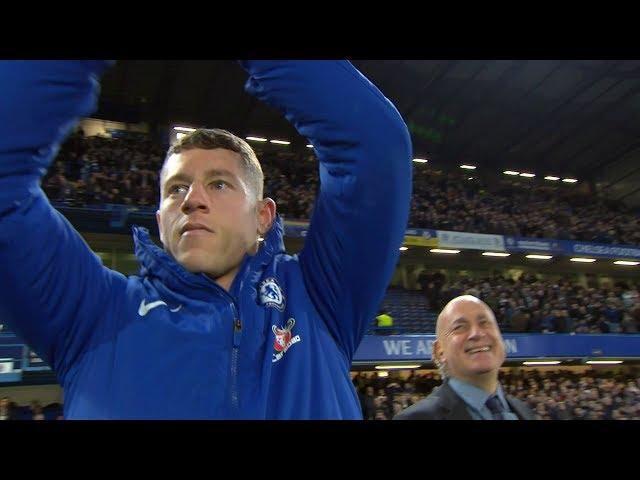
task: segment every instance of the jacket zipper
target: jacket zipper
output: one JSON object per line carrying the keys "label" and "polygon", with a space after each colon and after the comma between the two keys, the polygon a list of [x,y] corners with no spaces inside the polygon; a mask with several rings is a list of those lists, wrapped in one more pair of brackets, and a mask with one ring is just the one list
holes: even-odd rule
{"label": "jacket zipper", "polygon": [[232,309],[234,313],[233,332],[233,345],[231,361],[231,403],[234,414],[239,412],[239,391],[238,387],[239,359],[239,349],[242,333],[242,324],[234,304],[232,304]]}
{"label": "jacket zipper", "polygon": [[[233,296],[214,282],[210,282],[221,292],[222,296],[228,300],[233,316],[233,346],[231,355],[230,384],[230,394],[232,417],[237,417],[239,413],[240,408],[239,406],[240,402],[238,381],[239,373],[239,350],[242,334],[242,323]],[[243,282],[241,280],[239,288],[241,291]]]}

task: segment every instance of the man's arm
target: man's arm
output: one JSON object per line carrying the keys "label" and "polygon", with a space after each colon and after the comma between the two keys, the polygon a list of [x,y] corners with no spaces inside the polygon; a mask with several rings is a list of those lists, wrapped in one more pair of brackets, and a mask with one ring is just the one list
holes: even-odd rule
{"label": "man's arm", "polygon": [[373,319],[395,267],[408,219],[412,176],[410,138],[405,124],[394,106],[363,76],[348,61],[246,61],[241,63],[250,75],[246,91],[284,112],[287,119],[313,144],[320,162],[321,187],[300,261],[305,283],[316,308],[350,361],[369,323]]}
{"label": "man's arm", "polygon": [[86,346],[101,316],[113,309],[112,288],[117,278],[122,285],[124,277],[103,267],[101,262],[64,217],[52,208],[40,187],[40,181],[50,163],[57,153],[60,144],[80,117],[88,115],[94,110],[98,89],[97,75],[106,67],[106,62],[72,61],[2,61],[0,65],[0,89],[3,99],[0,103],[0,265],[0,314],[29,345],[62,376]]}

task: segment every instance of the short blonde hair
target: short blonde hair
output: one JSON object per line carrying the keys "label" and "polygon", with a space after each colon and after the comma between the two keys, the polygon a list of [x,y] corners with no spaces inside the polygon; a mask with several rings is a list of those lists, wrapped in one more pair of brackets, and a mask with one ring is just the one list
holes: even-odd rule
{"label": "short blonde hair", "polygon": [[263,196],[264,180],[263,171],[254,151],[247,142],[228,131],[221,129],[198,129],[185,135],[172,144],[168,151],[160,173],[160,187],[162,187],[167,159],[174,155],[186,150],[199,149],[210,150],[220,148],[235,152],[240,155],[242,167],[246,175],[246,179],[249,186],[254,193],[257,200],[261,200]]}

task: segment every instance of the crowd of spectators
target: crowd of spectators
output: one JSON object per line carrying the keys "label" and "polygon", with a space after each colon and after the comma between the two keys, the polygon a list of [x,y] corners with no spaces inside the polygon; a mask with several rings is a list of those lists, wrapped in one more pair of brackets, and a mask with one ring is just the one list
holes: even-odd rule
{"label": "crowd of spectators", "polygon": [[158,200],[158,176],[164,157],[164,148],[146,139],[133,138],[115,139],[98,136],[86,137],[80,132],[71,136],[62,146],[52,166],[43,180],[43,189],[52,202],[73,206],[89,206],[111,204],[129,205],[143,208],[157,206]]}
{"label": "crowd of spectators", "polygon": [[[524,371],[500,373],[500,381],[505,392],[518,398],[528,404],[539,420],[640,420],[640,378],[637,374],[588,371],[579,374],[568,370],[558,370],[547,372],[536,370]],[[436,387],[441,384],[441,376],[436,373],[414,373],[403,379],[398,372],[390,372],[389,377],[380,377],[369,372],[356,374],[353,380],[358,392],[363,413],[365,420],[388,420],[402,410],[426,397]]]}
{"label": "crowd of spectators", "polygon": [[[591,370],[580,373],[567,370],[556,370],[548,372],[533,370],[525,371],[500,372],[500,382],[505,392],[527,403],[539,420],[640,420],[640,375],[629,373],[598,372]],[[357,390],[365,420],[388,420],[401,411],[425,398],[433,389],[442,383],[439,373],[412,371],[405,379],[397,372],[390,372],[389,377],[379,377],[377,373],[365,372],[356,373],[353,380]],[[36,399],[29,405],[20,406],[4,395],[0,400],[0,420],[63,420],[62,405],[57,402],[43,407]]]}
{"label": "crowd of spectators", "polygon": [[496,272],[493,276],[475,279],[466,277],[448,282],[441,272],[432,273],[424,272],[418,280],[427,299],[431,311],[439,312],[448,301],[460,295],[469,294],[480,298],[492,309],[502,330],[508,332],[561,333],[638,333],[640,329],[640,298],[639,285],[631,282],[621,282],[599,287],[587,287],[567,278],[561,279],[542,279],[532,274],[524,274],[515,280]]}
{"label": "crowd of spectators", "polygon": [[410,226],[443,230],[509,235],[522,237],[585,241],[636,245],[640,244],[640,216],[621,204],[600,199],[587,189],[561,183],[557,184],[533,179],[505,177],[490,184],[478,177],[458,172],[440,172],[425,168],[414,169],[414,187],[412,201]]}
{"label": "crowd of spectators", "polygon": [[[414,170],[413,194],[409,227],[510,235],[537,238],[546,238],[640,245],[640,215],[620,205],[602,200],[581,188],[565,184],[543,184],[537,179],[505,179],[490,185],[477,176],[470,177],[468,173],[439,171],[425,166],[417,166]],[[143,208],[157,205],[159,195],[158,174],[167,148],[144,138],[126,138],[86,137],[80,132],[71,136],[64,144],[43,182],[43,188],[53,202],[73,206],[120,204]],[[317,165],[312,154],[303,155],[287,152],[266,151],[259,153],[265,175],[265,194],[276,200],[279,212],[289,219],[310,219],[318,185]]]}
{"label": "crowd of spectators", "polygon": [[63,420],[63,406],[58,403],[54,403],[43,406],[38,400],[34,400],[28,405],[19,405],[7,396],[0,397],[0,420]]}

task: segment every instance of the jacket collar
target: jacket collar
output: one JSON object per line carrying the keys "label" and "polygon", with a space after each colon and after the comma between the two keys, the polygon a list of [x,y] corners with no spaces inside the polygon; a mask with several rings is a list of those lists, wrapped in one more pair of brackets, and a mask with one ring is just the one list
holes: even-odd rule
{"label": "jacket collar", "polygon": [[437,394],[442,400],[439,404],[441,410],[440,413],[445,420],[473,420],[467,409],[465,402],[455,392],[451,387],[447,378],[439,388],[438,387]]}
{"label": "jacket collar", "polygon": [[[202,273],[192,273],[188,271],[181,265],[167,252],[155,244],[151,239],[148,231],[145,227],[133,226],[134,252],[140,263],[140,277],[148,277],[156,286],[158,282],[172,292],[191,298],[205,300],[210,299],[213,291],[221,290],[214,281]],[[237,297],[244,281],[249,277],[254,277],[258,278],[265,265],[269,263],[276,254],[284,252],[284,229],[282,219],[277,216],[272,227],[261,244],[257,253],[253,256],[245,255],[244,259],[231,287],[232,296]]]}

